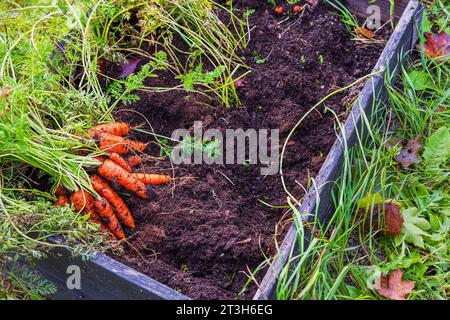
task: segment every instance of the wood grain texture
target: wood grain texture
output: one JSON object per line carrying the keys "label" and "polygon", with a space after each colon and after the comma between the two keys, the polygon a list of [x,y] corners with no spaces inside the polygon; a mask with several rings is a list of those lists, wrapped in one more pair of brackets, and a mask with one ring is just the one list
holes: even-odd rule
{"label": "wood grain texture", "polygon": [[[79,257],[73,257],[67,249],[63,248],[58,248],[51,253],[47,258],[36,261],[34,269],[58,287],[57,293],[50,297],[50,299],[71,300],[80,300],[82,299],[97,300],[189,300],[188,297],[129,267],[101,253],[97,253],[95,257],[89,260],[85,261]],[[74,289],[68,289],[66,282],[70,274],[67,273],[68,267],[72,265],[79,266],[81,273],[81,286],[80,290]],[[54,243],[60,243],[61,239],[54,238],[49,240]]]}
{"label": "wood grain texture", "polygon": [[[391,0],[375,0],[377,1],[369,0],[346,0],[346,5],[350,10],[354,14],[364,19],[368,17],[367,8],[371,5],[376,5],[380,7],[381,11],[381,18],[383,22],[389,21],[391,18]],[[409,2],[409,0],[394,0],[394,11],[393,20],[398,21],[403,13]]]}

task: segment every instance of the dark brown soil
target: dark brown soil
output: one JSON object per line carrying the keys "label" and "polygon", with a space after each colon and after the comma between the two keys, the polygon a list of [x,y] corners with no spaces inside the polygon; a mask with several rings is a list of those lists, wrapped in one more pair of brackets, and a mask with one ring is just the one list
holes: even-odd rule
{"label": "dark brown soil", "polygon": [[[126,200],[137,221],[137,227],[128,237],[135,249],[127,249],[124,256],[117,257],[120,261],[193,298],[200,299],[250,299],[256,290],[252,284],[242,295],[238,295],[248,278],[247,274],[264,260],[263,253],[270,255],[274,253],[274,229],[285,213],[285,209],[272,209],[258,202],[263,200],[274,205],[284,205],[287,199],[278,175],[262,177],[259,165],[182,165],[174,168],[175,177],[179,178],[176,185],[158,189],[159,198],[151,202],[133,197]],[[192,129],[195,120],[202,120],[205,128],[280,129],[282,143],[290,130],[306,111],[327,94],[370,72],[381,52],[383,45],[366,45],[352,41],[341,22],[322,5],[280,23],[285,17],[276,16],[265,1],[238,1],[237,6],[243,8],[250,6],[257,10],[249,19],[252,27],[251,40],[245,54],[246,62],[254,69],[245,79],[245,86],[239,89],[241,107],[225,109],[218,102],[205,100],[202,96],[179,91],[160,93],[140,93],[140,101],[131,106],[117,108],[116,118],[138,125],[144,124],[144,115],[157,133],[169,137],[174,129],[183,128]],[[332,115],[321,108],[309,116],[295,133],[287,151],[284,168],[287,185],[292,194],[300,197],[303,193],[302,185],[306,186],[309,178],[317,174],[326,155],[335,140],[335,134]],[[332,97],[326,105],[344,117],[360,87]],[[168,159],[154,159],[145,163],[145,172],[172,173]],[[169,87],[180,83],[172,75],[163,74],[148,81],[147,85]],[[157,146],[149,146],[147,153],[156,157],[159,153]],[[255,63],[255,54],[268,58],[261,64]],[[135,138],[149,141],[149,135],[135,134]],[[194,178],[183,182],[184,177]]]}

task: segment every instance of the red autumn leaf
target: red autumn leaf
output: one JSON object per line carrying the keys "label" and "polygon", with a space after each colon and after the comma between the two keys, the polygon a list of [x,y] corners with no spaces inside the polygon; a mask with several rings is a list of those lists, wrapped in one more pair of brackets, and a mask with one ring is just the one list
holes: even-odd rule
{"label": "red autumn leaf", "polygon": [[385,218],[383,231],[385,235],[390,236],[396,236],[400,234],[401,230],[404,220],[400,212],[400,207],[392,202],[384,203],[384,212]]}
{"label": "red autumn leaf", "polygon": [[356,34],[360,37],[363,38],[371,39],[375,37],[375,32],[363,27],[360,27],[355,29]]}
{"label": "red autumn leaf", "polygon": [[122,71],[120,75],[119,74],[118,79],[124,78],[128,76],[133,73],[136,69],[138,64],[141,60],[142,59],[129,59],[124,61],[120,64]]}
{"label": "red autumn leaf", "polygon": [[399,269],[392,272],[387,276],[382,275],[380,279],[380,283],[372,287],[382,296],[388,298],[392,300],[406,300],[405,295],[411,293],[415,285],[415,281],[402,281],[403,272]]}
{"label": "red autumn leaf", "polygon": [[427,56],[431,58],[442,57],[446,57],[450,52],[450,36],[444,31],[443,31],[438,34],[424,33],[426,40],[424,44],[424,52]]}
{"label": "red autumn leaf", "polygon": [[418,154],[418,152],[421,148],[420,139],[418,136],[413,140],[409,140],[405,146],[402,149],[395,159],[395,160],[403,166],[403,168],[408,168],[413,164],[422,162]]}
{"label": "red autumn leaf", "polygon": [[384,236],[398,236],[401,232],[401,228],[403,224],[404,220],[400,212],[400,207],[394,203],[390,202],[375,205],[372,210],[365,208],[361,208],[358,213],[359,217],[364,217],[364,227],[367,229],[373,228],[371,229],[374,230],[381,229]]}

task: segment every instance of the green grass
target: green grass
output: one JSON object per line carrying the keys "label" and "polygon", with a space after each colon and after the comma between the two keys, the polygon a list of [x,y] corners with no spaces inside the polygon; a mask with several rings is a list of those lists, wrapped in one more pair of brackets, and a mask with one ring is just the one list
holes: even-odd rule
{"label": "green grass", "polygon": [[[398,268],[405,272],[404,279],[417,282],[408,299],[430,299],[447,300],[449,292],[448,282],[450,278],[449,264],[448,237],[450,226],[449,164],[450,148],[449,74],[448,63],[432,60],[422,55],[419,59],[407,60],[400,71],[399,81],[394,86],[391,75],[387,75],[385,81],[388,91],[389,104],[385,106],[375,105],[386,116],[379,119],[364,119],[370,126],[366,132],[369,139],[358,142],[352,149],[345,148],[345,158],[340,180],[336,181],[337,191],[334,196],[335,209],[329,222],[324,226],[313,220],[309,223],[297,208],[300,201],[292,198],[290,202],[297,234],[299,251],[292,252],[288,263],[282,270],[276,290],[277,299],[382,299],[372,287],[382,273],[388,273]],[[401,206],[401,214],[405,220],[400,236],[392,237],[383,236],[376,228],[366,229],[356,214],[360,208],[371,211],[378,202],[392,201]],[[404,169],[394,160],[402,145],[392,145],[392,137],[405,142],[418,136],[423,147],[420,151],[421,162],[408,169]],[[436,8],[443,7],[443,2],[438,1],[426,8],[423,31],[430,32],[433,24],[443,29],[448,18],[448,12],[436,15]],[[436,20],[432,21],[431,12]],[[265,262],[270,265],[272,259]],[[421,34],[422,46],[424,40]]]}

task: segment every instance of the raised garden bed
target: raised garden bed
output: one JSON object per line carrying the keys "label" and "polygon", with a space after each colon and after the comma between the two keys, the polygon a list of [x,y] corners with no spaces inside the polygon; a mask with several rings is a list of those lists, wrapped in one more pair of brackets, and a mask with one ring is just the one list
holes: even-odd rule
{"label": "raised garden bed", "polygon": [[[37,262],[37,269],[61,288],[55,297],[99,299],[180,299],[191,298],[230,299],[273,298],[279,267],[285,264],[290,251],[296,243],[295,229],[284,216],[286,209],[275,209],[262,204],[260,200],[275,206],[284,204],[286,196],[278,175],[261,177],[259,165],[182,165],[174,168],[176,177],[196,177],[173,187],[158,190],[158,200],[153,202],[132,198],[125,199],[137,220],[137,228],[127,236],[134,249],[126,249],[125,254],[112,258],[101,253],[87,262],[72,258],[63,250],[48,258]],[[415,0],[410,2],[388,43],[362,44],[351,40],[347,31],[338,18],[324,5],[305,11],[301,18],[293,17],[282,23],[267,4],[237,2],[236,7],[252,7],[258,9],[250,17],[250,25],[254,27],[248,48],[243,54],[247,63],[253,70],[245,79],[245,84],[239,91],[241,106],[235,109],[225,109],[200,96],[179,91],[140,94],[141,100],[131,107],[118,107],[115,118],[137,125],[149,122],[156,133],[169,136],[173,130],[180,128],[192,129],[193,122],[201,119],[204,127],[224,130],[228,128],[257,129],[279,128],[281,142],[302,115],[327,94],[383,67],[395,71],[400,56],[412,48],[417,37],[414,26],[420,8]],[[341,143],[336,141],[332,115],[320,108],[308,116],[292,138],[285,157],[284,167],[286,186],[298,199],[305,194],[301,185],[307,185],[309,177],[316,177],[317,185],[326,185],[318,191],[321,197],[320,206],[316,207],[316,191],[311,189],[304,198],[301,212],[317,212],[321,221],[325,221],[331,209],[331,184],[323,183],[337,179],[343,154]],[[360,111],[370,114],[374,101],[381,102],[383,98],[383,82],[381,73],[369,80],[364,87],[360,86],[334,96],[326,102],[326,106],[347,120],[345,127],[347,144],[351,146],[355,141],[357,128],[361,126]],[[274,232],[278,223],[278,237],[284,236],[281,248],[282,255],[263,279],[259,274],[260,286],[249,285],[242,295],[238,295],[248,277],[243,272],[251,272],[264,260],[262,252],[268,255],[275,255]],[[82,290],[66,290],[67,267],[73,264],[82,266]],[[172,169],[168,160],[155,160],[145,164],[148,171]],[[149,86],[171,85],[174,80],[170,75],[161,74],[158,78],[149,79]],[[154,155],[159,152],[159,148],[149,147],[147,153]],[[149,138],[146,134],[135,134],[141,140]],[[353,103],[360,92],[356,107],[350,112]],[[387,31],[380,38],[389,38]],[[117,71],[110,67],[111,74]]]}

